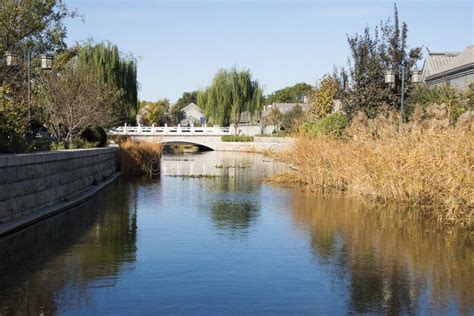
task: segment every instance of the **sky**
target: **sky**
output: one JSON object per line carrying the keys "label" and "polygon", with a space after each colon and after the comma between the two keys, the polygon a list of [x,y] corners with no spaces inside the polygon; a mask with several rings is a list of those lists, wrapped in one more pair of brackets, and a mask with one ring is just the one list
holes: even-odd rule
{"label": "sky", "polygon": [[[96,42],[109,41],[117,45],[122,52],[133,55],[138,61],[138,80],[140,84],[139,99],[151,101],[167,98],[174,102],[185,92],[205,88],[219,69],[235,66],[241,69],[250,69],[254,77],[264,86],[265,94],[302,81],[314,85],[322,75],[332,71],[333,67],[346,65],[349,54],[347,34],[361,33],[366,26],[373,27],[393,14],[393,0],[364,1],[274,0],[65,0],[69,9],[76,9],[83,19],[66,20],[69,44],[92,39]],[[408,41],[410,46],[422,46],[433,51],[460,51],[474,43],[474,1],[405,0],[397,2],[400,20],[408,23],[409,32]]]}

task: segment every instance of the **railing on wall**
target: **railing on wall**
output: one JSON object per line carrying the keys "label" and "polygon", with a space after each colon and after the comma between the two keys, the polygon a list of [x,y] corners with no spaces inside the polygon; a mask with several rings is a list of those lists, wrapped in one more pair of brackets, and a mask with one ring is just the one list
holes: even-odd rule
{"label": "railing on wall", "polygon": [[110,134],[115,135],[127,135],[131,136],[140,135],[151,135],[149,136],[170,135],[170,136],[177,135],[181,136],[184,135],[204,135],[215,136],[228,135],[232,134],[231,128],[227,127],[217,127],[219,126],[209,127],[205,126],[201,127],[196,127],[192,126],[188,127],[175,126],[177,127],[161,126],[129,126],[125,125],[125,126],[113,128],[110,130]]}

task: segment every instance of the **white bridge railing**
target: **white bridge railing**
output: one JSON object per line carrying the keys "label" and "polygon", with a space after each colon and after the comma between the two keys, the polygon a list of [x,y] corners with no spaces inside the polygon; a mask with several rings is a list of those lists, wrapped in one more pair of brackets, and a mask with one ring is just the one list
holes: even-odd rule
{"label": "white bridge railing", "polygon": [[173,127],[164,126],[160,127],[154,126],[129,126],[125,125],[125,126],[113,128],[109,131],[113,135],[126,135],[130,136],[145,135],[154,136],[167,135],[172,136],[193,135],[197,136],[201,135],[216,136],[229,135],[233,134],[233,128],[225,127],[216,127],[218,126],[210,127],[205,126],[203,127],[183,127],[179,126]]}

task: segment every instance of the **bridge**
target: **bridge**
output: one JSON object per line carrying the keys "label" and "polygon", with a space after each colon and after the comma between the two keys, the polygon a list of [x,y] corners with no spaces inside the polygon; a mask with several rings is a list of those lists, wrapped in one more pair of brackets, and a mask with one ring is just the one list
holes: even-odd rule
{"label": "bridge", "polygon": [[254,137],[254,142],[223,142],[221,138],[227,135],[235,135],[235,127],[209,127],[205,126],[201,127],[184,127],[178,126],[174,127],[164,126],[126,126],[113,128],[109,132],[110,135],[118,135],[127,136],[138,141],[167,144],[178,143],[184,143],[191,144],[217,151],[237,151],[254,152],[277,151],[285,148],[293,143],[293,139],[286,138],[264,137]]}

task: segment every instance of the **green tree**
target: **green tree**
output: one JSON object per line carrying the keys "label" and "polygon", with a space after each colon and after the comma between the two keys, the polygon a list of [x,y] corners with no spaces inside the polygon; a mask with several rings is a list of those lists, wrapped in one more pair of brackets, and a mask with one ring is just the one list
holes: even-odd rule
{"label": "green tree", "polygon": [[155,102],[143,101],[140,102],[140,108],[139,112],[142,117],[142,123],[146,125],[150,125],[154,124],[158,126],[164,126],[164,124],[170,124],[171,119],[169,113],[170,107],[170,103],[168,99],[162,99],[164,100],[159,100]]}
{"label": "green tree", "polygon": [[138,109],[138,93],[137,70],[136,60],[133,56],[125,55],[120,52],[117,46],[107,43],[102,43],[94,45],[93,43],[88,43],[78,48],[77,53],[78,67],[85,68],[95,76],[98,81],[107,85],[120,93],[120,97],[115,107],[114,111],[118,119],[119,124],[134,122]]}
{"label": "green tree", "polygon": [[180,99],[179,98],[175,105],[171,107],[169,115],[170,115],[170,119],[173,124],[179,124],[179,123],[183,118],[183,116],[182,109],[187,106],[191,103],[193,103],[197,104],[198,91],[194,91],[190,92],[184,92]]}
{"label": "green tree", "polygon": [[218,71],[209,87],[204,91],[198,94],[198,105],[203,109],[208,120],[212,124],[216,124],[222,126],[226,126],[230,124],[237,126],[242,112],[247,111],[253,115],[261,109],[262,101],[262,90],[258,82],[253,80],[249,70],[238,71],[235,67],[229,70],[223,69]]}
{"label": "green tree", "polygon": [[[395,4],[393,22],[389,19],[376,27],[373,36],[367,26],[363,33],[347,37],[351,54],[349,75],[351,80],[351,89],[344,101],[344,106],[347,113],[352,115],[359,111],[363,111],[370,117],[375,117],[384,106],[395,110],[399,109],[401,92],[400,67],[411,68],[422,58],[421,47],[409,49],[407,43],[408,27],[405,22],[400,26],[397,8]],[[389,69],[395,71],[397,80],[392,87],[384,83],[384,72]],[[410,80],[406,80],[406,97],[410,95],[413,85]]]}
{"label": "green tree", "polygon": [[273,104],[274,102],[287,103],[299,103],[303,102],[305,97],[309,97],[312,87],[311,85],[304,83],[298,83],[293,86],[287,87],[276,91],[266,97],[263,104]]}

